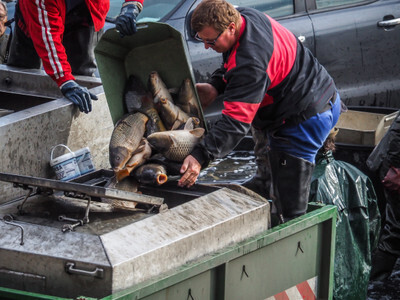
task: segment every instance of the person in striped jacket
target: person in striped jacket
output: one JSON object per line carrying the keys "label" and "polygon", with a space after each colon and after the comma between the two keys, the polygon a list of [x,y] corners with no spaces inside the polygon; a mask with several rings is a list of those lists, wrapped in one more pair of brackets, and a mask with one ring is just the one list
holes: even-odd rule
{"label": "person in striped jacket", "polygon": [[[44,70],[59,86],[63,95],[79,107],[80,111],[88,113],[92,110],[91,100],[97,100],[96,96],[92,94],[84,87],[77,84],[73,75],[79,75],[94,76],[97,67],[94,56],[94,49],[101,36],[106,16],[110,6],[110,0],[17,0],[14,19],[16,23],[11,44],[8,65],[18,67],[39,69],[42,63]],[[116,27],[122,36],[136,33],[136,18],[143,6],[143,0],[132,1],[128,0],[122,4],[121,12],[116,21]]]}

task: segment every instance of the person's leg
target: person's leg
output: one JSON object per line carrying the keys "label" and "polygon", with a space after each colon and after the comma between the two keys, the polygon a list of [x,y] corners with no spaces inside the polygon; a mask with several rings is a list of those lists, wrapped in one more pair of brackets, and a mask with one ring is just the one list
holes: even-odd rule
{"label": "person's leg", "polygon": [[269,199],[270,195],[271,176],[270,171],[271,168],[268,156],[268,140],[267,133],[263,130],[259,130],[253,127],[252,128],[252,136],[255,144],[254,149],[255,160],[257,167],[256,172],[253,177],[242,184],[244,186],[257,193],[267,199]]}
{"label": "person's leg", "polygon": [[64,34],[63,39],[63,44],[65,48],[70,66],[74,75],[94,76],[97,66],[95,61],[94,50],[101,36],[103,31],[96,32],[88,10],[85,3],[83,3],[74,8],[67,14]]}
{"label": "person's leg", "polygon": [[10,47],[8,60],[6,65],[12,66],[31,69],[41,69],[41,61],[35,49],[32,41],[30,37],[28,37],[25,23],[23,17],[19,8],[19,2],[16,3],[14,18],[15,18],[15,24]]}
{"label": "person's leg", "polygon": [[306,213],[310,189],[311,177],[315,164],[304,159],[296,157],[287,153],[271,150],[269,153],[272,175],[272,184],[271,197],[276,208],[278,216],[281,222],[285,222],[289,220],[302,215]]}
{"label": "person's leg", "polygon": [[278,214],[281,213],[284,221],[292,219],[305,213],[307,209],[311,178],[314,168],[315,156],[339,118],[341,107],[340,98],[338,94],[336,100],[331,108],[324,112],[316,115],[305,121],[295,126],[288,127],[284,127],[270,135],[270,144],[271,150],[269,154],[272,174],[272,190],[271,197],[275,204],[278,210]]}

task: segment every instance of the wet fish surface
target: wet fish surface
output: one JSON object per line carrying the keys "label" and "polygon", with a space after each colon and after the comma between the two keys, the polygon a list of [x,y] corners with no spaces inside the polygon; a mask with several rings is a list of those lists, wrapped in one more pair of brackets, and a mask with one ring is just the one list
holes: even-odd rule
{"label": "wet fish surface", "polygon": [[157,103],[162,99],[166,99],[171,102],[173,102],[173,98],[172,98],[171,94],[163,81],[157,71],[154,71],[150,73],[148,83],[149,89],[152,94],[154,98],[152,102]]}
{"label": "wet fish surface", "polygon": [[185,78],[187,79],[183,80],[182,84],[179,90],[179,94],[177,99],[175,103],[184,111],[188,114],[188,115],[197,117],[197,118],[201,119],[201,109],[198,102],[192,81],[190,78]]}
{"label": "wet fish surface", "polygon": [[171,160],[176,161],[182,162],[190,153],[193,149],[196,144],[200,141],[204,134],[205,129],[200,127],[190,130],[185,129],[181,130],[173,130],[162,132],[157,132],[150,135],[147,138],[152,147],[162,154],[167,158]]}
{"label": "wet fish surface", "polygon": [[109,146],[109,158],[112,169],[116,172],[122,169],[132,156],[134,152],[138,147],[142,138],[143,138],[148,117],[140,112],[135,112],[137,113],[129,114],[122,118],[116,125],[112,133]]}
{"label": "wet fish surface", "polygon": [[134,171],[134,176],[140,183],[156,185],[161,185],[168,181],[167,171],[164,165],[152,163],[148,163],[141,166]]}
{"label": "wet fish surface", "polygon": [[177,128],[188,120],[190,116],[182,110],[179,106],[175,105],[174,101],[169,91],[159,75],[155,70],[149,75],[149,86],[154,98],[154,104],[167,130],[173,130]]}
{"label": "wet fish surface", "polygon": [[148,139],[142,138],[138,147],[134,152],[129,160],[124,167],[124,168],[116,172],[116,177],[118,181],[120,181],[126,177],[130,175],[130,174],[133,170],[141,165],[146,162],[147,159],[149,159],[152,153],[151,146],[147,140]]}

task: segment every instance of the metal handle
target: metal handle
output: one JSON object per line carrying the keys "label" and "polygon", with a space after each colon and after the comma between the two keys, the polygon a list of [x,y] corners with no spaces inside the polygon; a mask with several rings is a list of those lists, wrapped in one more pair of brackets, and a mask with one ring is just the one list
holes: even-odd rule
{"label": "metal handle", "polygon": [[387,126],[387,123],[390,123],[388,122],[392,123],[397,116],[398,115],[398,111],[396,111],[388,115],[384,118],[384,126]]}
{"label": "metal handle", "polygon": [[80,269],[75,268],[75,263],[73,262],[67,262],[65,265],[65,270],[67,273],[80,275],[89,276],[100,278],[103,278],[104,272],[105,271],[101,268],[96,267],[95,270],[91,271]]}
{"label": "metal handle", "polygon": [[400,25],[400,18],[395,19],[387,20],[386,20],[378,22],[378,26],[382,27],[386,27]]}
{"label": "metal handle", "polygon": [[3,218],[4,223],[10,225],[15,226],[21,229],[21,234],[20,245],[24,245],[24,230],[23,226],[20,225],[15,223],[12,215],[5,215]]}

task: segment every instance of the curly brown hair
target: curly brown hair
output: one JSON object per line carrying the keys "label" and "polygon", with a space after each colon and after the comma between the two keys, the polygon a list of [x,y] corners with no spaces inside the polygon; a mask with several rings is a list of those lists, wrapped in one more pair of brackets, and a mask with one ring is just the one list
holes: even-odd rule
{"label": "curly brown hair", "polygon": [[193,13],[191,19],[191,25],[193,30],[197,32],[202,31],[204,27],[211,26],[217,31],[223,32],[233,21],[236,24],[238,24],[240,18],[240,14],[233,5],[229,3],[224,0],[203,0],[196,8]]}

